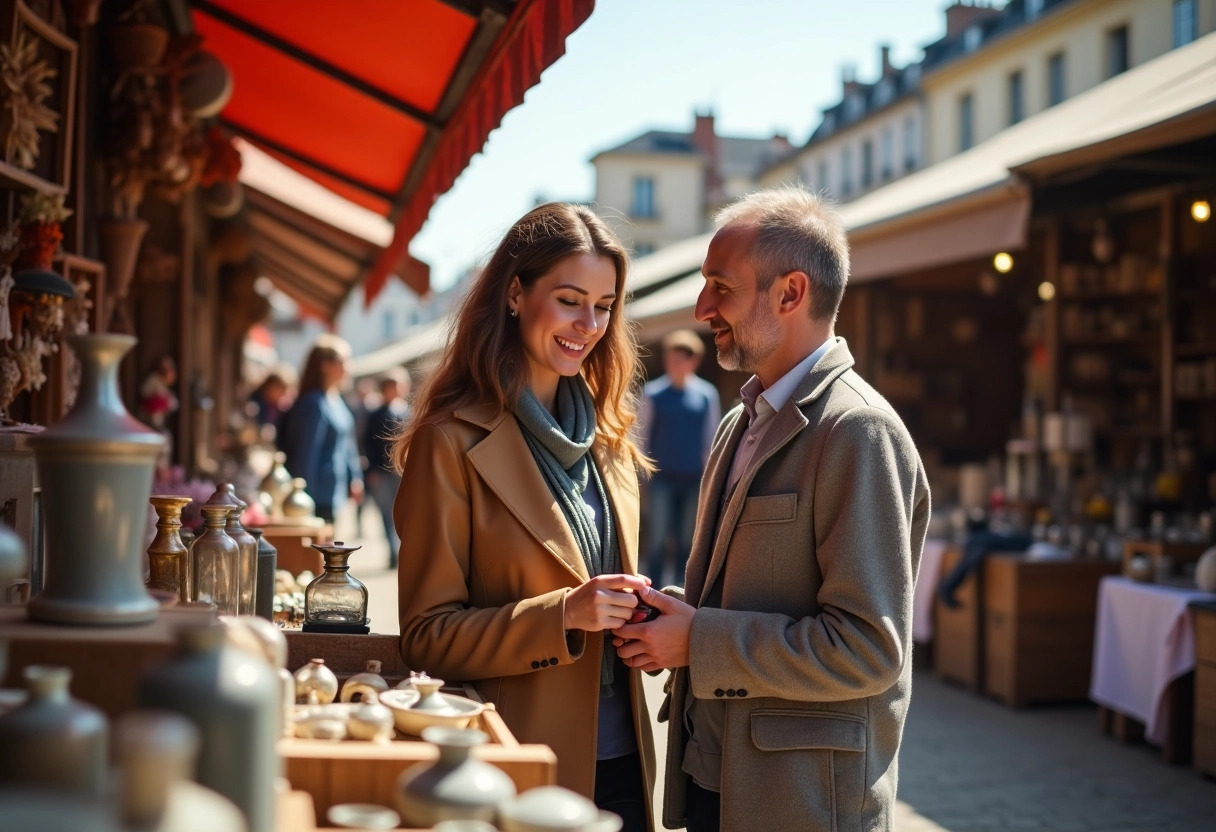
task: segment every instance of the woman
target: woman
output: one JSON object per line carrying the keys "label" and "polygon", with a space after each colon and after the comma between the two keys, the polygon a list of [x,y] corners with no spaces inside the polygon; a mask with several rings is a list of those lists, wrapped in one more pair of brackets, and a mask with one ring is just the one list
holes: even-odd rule
{"label": "woman", "polygon": [[355,423],[353,415],[339,393],[339,387],[346,374],[346,364],[350,356],[350,346],[343,340],[331,334],[318,337],[307,358],[300,379],[297,399],[285,416],[281,428],[280,447],[287,455],[286,466],[292,475],[306,480],[308,493],[315,502],[317,515],[330,524],[349,498],[358,500],[363,490],[362,474],[355,438]]}
{"label": "woman", "polygon": [[393,512],[400,537],[399,596],[402,656],[409,667],[449,680],[472,681],[483,699],[494,703],[518,740],[549,745],[558,758],[557,781],[625,817],[627,830],[647,830],[654,771],[653,746],[640,678],[624,666],[607,639],[636,610],[635,592],[649,583],[636,575],[639,504],[636,466],[646,462],[628,435],[634,419],[632,386],[639,374],[636,346],[622,315],[627,255],[603,222],[584,207],[553,203],[537,207],[511,227],[458,313],[449,346],[393,452],[403,478]]}

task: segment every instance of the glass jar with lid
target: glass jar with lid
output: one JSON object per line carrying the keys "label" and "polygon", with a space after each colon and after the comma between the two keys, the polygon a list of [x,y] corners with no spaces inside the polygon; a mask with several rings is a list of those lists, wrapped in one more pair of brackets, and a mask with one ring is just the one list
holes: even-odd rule
{"label": "glass jar with lid", "polygon": [[368,632],[367,625],[368,594],[366,586],[349,574],[349,558],[352,553],[362,547],[345,545],[341,540],[326,544],[312,544],[314,548],[322,553],[324,560],[324,571],[305,588],[305,630],[340,632]]}

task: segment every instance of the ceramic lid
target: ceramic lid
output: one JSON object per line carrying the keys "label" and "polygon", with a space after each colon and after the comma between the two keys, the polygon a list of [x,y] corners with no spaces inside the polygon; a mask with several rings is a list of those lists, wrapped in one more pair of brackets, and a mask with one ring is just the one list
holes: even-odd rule
{"label": "ceramic lid", "polygon": [[577,829],[596,822],[600,812],[592,801],[572,791],[559,786],[543,786],[530,789],[499,807],[503,816],[538,830],[560,830]]}

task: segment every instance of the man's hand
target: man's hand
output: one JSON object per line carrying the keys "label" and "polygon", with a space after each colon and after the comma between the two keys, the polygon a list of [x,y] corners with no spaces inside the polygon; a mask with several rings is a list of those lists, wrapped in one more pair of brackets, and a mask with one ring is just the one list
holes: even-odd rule
{"label": "man's hand", "polygon": [[613,643],[621,659],[630,667],[650,672],[689,665],[690,634],[695,608],[685,603],[648,587],[637,594],[641,600],[659,610],[658,617],[646,623],[624,624],[615,629]]}
{"label": "man's hand", "polygon": [[592,578],[574,589],[565,597],[564,614],[564,626],[566,630],[578,629],[591,632],[615,629],[629,620],[637,604],[638,597],[636,593],[647,591],[650,583],[649,578],[622,574],[606,574]]}

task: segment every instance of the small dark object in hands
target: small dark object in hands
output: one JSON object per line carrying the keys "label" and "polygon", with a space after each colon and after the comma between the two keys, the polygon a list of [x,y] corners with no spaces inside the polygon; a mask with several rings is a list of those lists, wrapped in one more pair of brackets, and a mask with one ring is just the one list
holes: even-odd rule
{"label": "small dark object in hands", "polygon": [[639,598],[638,603],[629,622],[635,624],[652,621],[660,615],[660,611],[658,608],[648,604]]}

